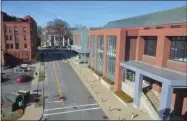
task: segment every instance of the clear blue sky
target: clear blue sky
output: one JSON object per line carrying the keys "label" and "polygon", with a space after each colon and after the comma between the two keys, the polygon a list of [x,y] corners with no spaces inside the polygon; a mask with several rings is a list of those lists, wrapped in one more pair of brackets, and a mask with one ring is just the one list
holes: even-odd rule
{"label": "clear blue sky", "polygon": [[8,2],[3,1],[2,4],[2,10],[7,13],[18,17],[23,17],[28,14],[30,15],[37,21],[38,25],[45,26],[47,22],[56,18],[62,19],[66,21],[71,25],[69,26],[74,26],[78,24],[90,26],[95,27],[102,26],[108,22],[111,21],[125,18],[144,14],[158,11],[177,7],[186,5],[186,1],[163,1],[165,2],[157,1],[126,1],[100,1],[102,2],[96,1],[89,2],[83,1],[49,1],[29,1],[25,2],[21,1],[6,1]]}

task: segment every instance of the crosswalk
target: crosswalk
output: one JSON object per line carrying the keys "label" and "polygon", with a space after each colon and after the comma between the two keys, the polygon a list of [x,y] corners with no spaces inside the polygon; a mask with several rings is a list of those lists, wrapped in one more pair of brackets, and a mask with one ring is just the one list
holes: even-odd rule
{"label": "crosswalk", "polygon": [[[86,111],[97,110],[101,109],[101,107],[99,107],[97,103],[92,103],[94,104],[88,104],[78,105],[66,106],[58,107],[60,106],[52,108],[48,108],[44,109],[44,115],[43,115],[44,117],[47,116],[57,115],[71,113],[82,112]],[[55,103],[60,103],[60,101],[55,101],[53,102],[47,102],[47,105],[51,105]]]}

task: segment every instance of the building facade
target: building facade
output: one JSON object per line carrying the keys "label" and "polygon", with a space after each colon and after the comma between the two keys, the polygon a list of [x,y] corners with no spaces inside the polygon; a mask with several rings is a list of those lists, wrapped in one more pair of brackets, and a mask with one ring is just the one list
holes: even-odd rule
{"label": "building facade", "polygon": [[90,54],[88,63],[93,68],[99,72],[105,77],[113,81],[114,83],[114,91],[118,91],[121,90],[133,98],[133,105],[136,107],[143,108],[155,119],[162,119],[174,110],[176,116],[177,115],[186,118],[187,110],[187,83],[186,79],[187,69],[187,20],[186,7],[180,7],[174,9],[152,13],[140,16],[109,22],[104,26],[102,30],[94,30],[89,32],[89,50]]}
{"label": "building facade", "polygon": [[8,15],[7,13],[1,12],[2,22],[2,29],[1,33],[2,37],[1,38],[2,48],[1,52],[2,56],[2,64],[14,64],[19,63],[23,61],[25,62],[30,61],[34,58],[36,57],[37,53],[38,42],[37,31],[37,24],[35,20],[30,16],[28,15],[23,18],[19,18],[12,16]]}
{"label": "building facade", "polygon": [[72,30],[73,38],[73,45],[71,46],[72,50],[76,51],[79,55],[80,57],[80,62],[88,62],[88,34],[90,30],[88,27],[83,27],[85,28],[81,28],[74,30]]}

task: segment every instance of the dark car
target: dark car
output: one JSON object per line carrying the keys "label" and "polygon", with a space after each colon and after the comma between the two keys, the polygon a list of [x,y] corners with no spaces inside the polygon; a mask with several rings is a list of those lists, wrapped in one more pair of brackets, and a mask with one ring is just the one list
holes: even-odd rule
{"label": "dark car", "polygon": [[25,82],[29,81],[32,77],[31,77],[27,75],[22,75],[18,76],[19,77],[15,80],[18,82]]}

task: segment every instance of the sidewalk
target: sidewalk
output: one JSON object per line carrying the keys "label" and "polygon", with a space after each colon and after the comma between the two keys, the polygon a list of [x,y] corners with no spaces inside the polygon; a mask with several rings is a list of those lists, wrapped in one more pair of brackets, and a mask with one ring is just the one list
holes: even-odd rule
{"label": "sidewalk", "polygon": [[[35,103],[33,103],[25,108],[25,111],[23,115],[19,120],[40,120],[43,114],[43,106],[41,107],[35,107]],[[34,72],[34,80],[32,82],[30,92],[32,94],[36,94],[37,92],[35,91],[33,90],[40,90],[42,91],[38,91],[39,96],[40,95],[42,95],[43,89],[43,80],[42,82],[38,82],[39,73],[40,65],[40,63],[36,63],[36,67],[35,72],[37,72],[38,73],[36,76]]]}
{"label": "sidewalk", "polygon": [[[96,80],[95,76],[94,76],[92,71],[87,68],[79,68],[79,70],[75,64],[73,64],[72,60],[69,60],[70,63],[72,67],[75,71],[83,83],[88,89],[93,96],[97,102],[101,107],[110,120],[153,120],[150,116],[145,114],[138,109],[135,108],[131,105],[133,104],[126,104],[122,102],[116,97],[112,91],[110,91],[103,86],[100,82],[101,81]],[[132,113],[134,113],[134,115],[138,115],[133,119],[131,117]]]}

